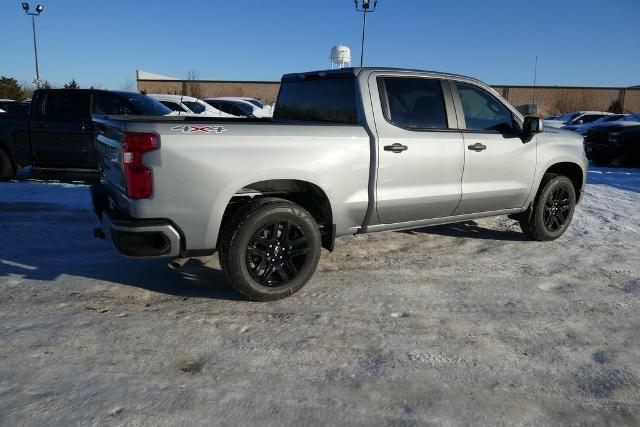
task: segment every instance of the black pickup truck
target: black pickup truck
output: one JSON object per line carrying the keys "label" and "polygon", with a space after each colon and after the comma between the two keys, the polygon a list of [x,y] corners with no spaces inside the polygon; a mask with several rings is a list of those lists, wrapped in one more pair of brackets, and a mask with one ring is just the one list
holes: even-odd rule
{"label": "black pickup truck", "polygon": [[0,180],[7,180],[13,178],[19,168],[30,165],[35,169],[52,170],[97,171],[97,158],[94,145],[95,133],[92,115],[138,115],[157,116],[171,114],[170,110],[155,100],[140,93],[91,89],[51,89],[35,91],[28,111],[24,114],[0,113]]}
{"label": "black pickup truck", "polygon": [[584,140],[584,146],[587,157],[597,165],[603,166],[607,166],[617,160],[624,166],[632,167],[640,165],[640,112],[636,112],[629,114],[622,119],[590,128]]}

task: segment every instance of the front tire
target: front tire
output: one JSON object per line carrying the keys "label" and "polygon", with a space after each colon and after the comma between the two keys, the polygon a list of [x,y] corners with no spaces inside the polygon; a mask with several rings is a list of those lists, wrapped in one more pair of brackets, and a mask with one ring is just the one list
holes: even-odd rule
{"label": "front tire", "polygon": [[273,198],[266,198],[252,202],[235,212],[222,231],[219,254],[221,267],[233,287],[249,299],[256,301],[271,301],[281,299],[298,292],[312,277],[319,262],[321,250],[321,237],[318,225],[312,216],[301,206],[283,199]]}
{"label": "front tire", "polygon": [[531,239],[541,241],[550,241],[559,238],[567,229],[572,219],[575,210],[576,198],[575,190],[572,181],[565,176],[546,174],[543,178],[537,195],[529,210],[524,213],[519,221],[523,233]]}
{"label": "front tire", "polygon": [[0,147],[0,181],[7,181],[12,179],[15,177],[16,171],[9,155]]}

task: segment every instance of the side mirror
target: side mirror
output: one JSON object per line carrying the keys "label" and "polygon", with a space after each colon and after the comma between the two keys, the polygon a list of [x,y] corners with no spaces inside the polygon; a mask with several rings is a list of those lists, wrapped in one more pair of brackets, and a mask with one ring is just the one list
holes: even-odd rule
{"label": "side mirror", "polygon": [[576,124],[581,125],[584,123],[582,119],[581,119],[577,121]]}
{"label": "side mirror", "polygon": [[543,120],[538,117],[531,116],[527,116],[524,118],[523,129],[523,134],[527,135],[531,135],[543,132],[544,129]]}

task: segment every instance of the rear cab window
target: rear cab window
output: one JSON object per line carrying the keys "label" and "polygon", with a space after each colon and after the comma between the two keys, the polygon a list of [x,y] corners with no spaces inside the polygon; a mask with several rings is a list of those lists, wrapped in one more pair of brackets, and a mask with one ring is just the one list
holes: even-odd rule
{"label": "rear cab window", "polygon": [[323,76],[306,76],[302,78],[283,78],[274,113],[274,118],[279,120],[296,121],[321,122],[354,125],[359,125],[357,101],[357,88],[355,76],[350,74],[335,74]]}
{"label": "rear cab window", "polygon": [[47,119],[51,119],[65,121],[81,121],[89,118],[89,93],[82,91],[77,92],[65,91],[51,91],[46,94],[44,109],[44,115]]}
{"label": "rear cab window", "polygon": [[136,112],[132,110],[130,106],[123,102],[123,100],[117,96],[109,93],[98,92],[93,95],[92,108],[93,114],[102,115],[126,115],[135,114]]}

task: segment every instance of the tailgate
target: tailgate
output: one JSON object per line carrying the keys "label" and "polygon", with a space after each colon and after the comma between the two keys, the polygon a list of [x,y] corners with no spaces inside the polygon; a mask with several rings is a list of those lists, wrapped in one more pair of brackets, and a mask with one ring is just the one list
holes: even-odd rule
{"label": "tailgate", "polygon": [[98,159],[98,166],[103,182],[112,190],[122,195],[126,195],[125,180],[123,169],[122,142],[124,133],[122,129],[122,124],[116,120],[102,119],[94,119],[96,130],[96,148]]}

